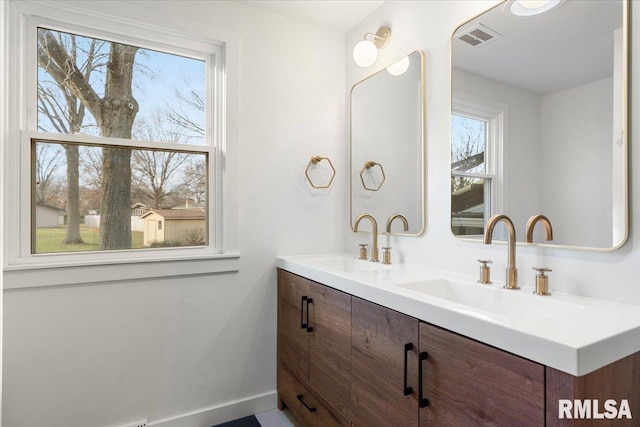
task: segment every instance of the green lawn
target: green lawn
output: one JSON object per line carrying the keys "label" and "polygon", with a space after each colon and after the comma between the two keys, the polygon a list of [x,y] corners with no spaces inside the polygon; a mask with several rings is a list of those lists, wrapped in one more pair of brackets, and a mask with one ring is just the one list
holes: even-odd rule
{"label": "green lawn", "polygon": [[[83,251],[92,251],[99,250],[99,229],[86,228],[81,227],[80,231],[84,244],[62,244],[66,234],[66,227],[57,227],[53,228],[36,228],[36,253],[74,252]],[[135,231],[132,234],[132,248],[137,249],[143,247],[143,232]]]}

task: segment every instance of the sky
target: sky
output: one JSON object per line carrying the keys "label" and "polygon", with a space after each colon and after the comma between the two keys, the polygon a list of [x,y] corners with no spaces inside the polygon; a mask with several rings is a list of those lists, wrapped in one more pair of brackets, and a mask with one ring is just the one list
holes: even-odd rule
{"label": "sky", "polygon": [[[139,49],[136,55],[136,65],[134,72],[132,92],[140,108],[136,118],[148,120],[154,116],[156,110],[169,107],[182,108],[197,122],[204,124],[204,112],[180,105],[175,93],[176,89],[185,93],[192,90],[204,96],[205,92],[205,61],[147,49]],[[82,69],[82,64],[86,61],[88,48],[91,38],[82,36],[75,36],[78,49],[76,64]],[[91,85],[96,93],[100,96],[104,96],[104,66],[92,72]],[[101,46],[97,53],[102,55],[100,62],[104,64],[107,60],[110,44],[105,42]],[[53,81],[51,77],[39,66],[38,71],[39,82]],[[50,129],[47,118],[39,114],[39,124]],[[190,138],[189,143],[199,145],[204,145],[204,138]],[[67,33],[54,32],[54,34],[62,34],[65,41],[71,39]],[[96,133],[95,129],[88,129],[87,133]],[[87,118],[85,123],[93,119]]]}

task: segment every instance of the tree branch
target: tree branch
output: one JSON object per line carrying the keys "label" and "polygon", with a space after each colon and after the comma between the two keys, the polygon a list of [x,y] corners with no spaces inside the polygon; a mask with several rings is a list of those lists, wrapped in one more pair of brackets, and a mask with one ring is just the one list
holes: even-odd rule
{"label": "tree branch", "polygon": [[56,40],[49,30],[39,29],[38,34],[38,64],[49,73],[60,87],[68,86],[71,91],[76,95],[89,110],[100,125],[102,116],[101,100],[67,52],[65,48]]}

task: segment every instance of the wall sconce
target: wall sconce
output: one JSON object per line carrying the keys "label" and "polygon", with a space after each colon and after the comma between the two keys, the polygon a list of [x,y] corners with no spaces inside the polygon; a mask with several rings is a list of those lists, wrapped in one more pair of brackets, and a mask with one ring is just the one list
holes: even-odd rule
{"label": "wall sconce", "polygon": [[[353,58],[356,64],[361,67],[368,67],[374,64],[377,59],[379,49],[383,49],[388,43],[391,35],[391,31],[389,27],[381,26],[375,34],[371,33],[366,33],[363,40],[356,44],[353,50]],[[367,37],[373,38],[373,41],[367,39]]]}

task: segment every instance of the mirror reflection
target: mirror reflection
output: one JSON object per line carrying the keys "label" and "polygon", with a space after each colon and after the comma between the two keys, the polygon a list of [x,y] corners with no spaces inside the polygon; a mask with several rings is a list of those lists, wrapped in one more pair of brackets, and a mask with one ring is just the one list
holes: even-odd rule
{"label": "mirror reflection", "polygon": [[409,228],[405,230],[404,221],[394,221],[390,230],[390,234],[419,235],[424,231],[425,214],[424,185],[424,52],[415,51],[408,56],[354,85],[351,92],[351,227],[359,214],[372,214],[380,225],[380,231],[385,233],[384,223],[395,214],[399,214],[406,219]]}
{"label": "mirror reflection", "polygon": [[[613,250],[623,244],[627,237],[627,137],[626,132],[627,2],[620,0],[557,2],[560,6],[540,14],[523,17],[514,14],[516,0],[500,4],[458,28],[452,38],[451,193],[451,228],[456,237],[480,238],[489,217],[496,213],[505,213],[514,221],[518,241],[525,241],[525,226],[529,217],[538,214],[546,215],[553,225],[554,239],[550,244]],[[545,242],[541,230],[536,230],[533,242]]]}

